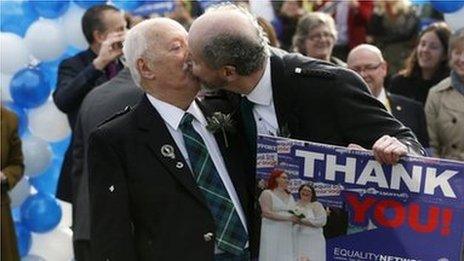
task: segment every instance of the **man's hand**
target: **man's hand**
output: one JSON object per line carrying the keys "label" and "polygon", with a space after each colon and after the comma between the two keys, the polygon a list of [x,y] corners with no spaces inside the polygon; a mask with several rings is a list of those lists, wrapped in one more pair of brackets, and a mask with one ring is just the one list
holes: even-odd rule
{"label": "man's hand", "polygon": [[407,146],[402,143],[397,139],[388,135],[384,135],[375,142],[372,148],[375,159],[379,162],[383,164],[396,164],[399,160],[401,156],[407,155],[408,151]]}
{"label": "man's hand", "polygon": [[122,55],[122,49],[120,44],[124,41],[125,32],[115,32],[109,34],[106,40],[102,43],[98,56],[94,59],[93,64],[95,68],[99,70],[103,70],[108,64],[116,59]]}

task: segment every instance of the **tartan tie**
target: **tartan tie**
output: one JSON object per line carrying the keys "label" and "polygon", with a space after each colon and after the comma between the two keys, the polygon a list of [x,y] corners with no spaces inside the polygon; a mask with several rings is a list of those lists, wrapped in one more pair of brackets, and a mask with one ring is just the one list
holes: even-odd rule
{"label": "tartan tie", "polygon": [[216,242],[219,249],[237,255],[241,255],[248,240],[248,235],[242,224],[234,205],[219,175],[209,154],[206,146],[202,138],[195,130],[192,125],[193,115],[186,112],[182,119],[179,127],[182,132],[184,141],[197,184],[207,201],[209,208],[213,215],[216,225]]}
{"label": "tartan tie", "polygon": [[255,104],[247,99],[244,95],[241,99],[240,104],[240,109],[244,125],[246,139],[247,139],[251,155],[255,155],[256,153],[256,145],[257,131],[256,122],[253,113],[253,108]]}

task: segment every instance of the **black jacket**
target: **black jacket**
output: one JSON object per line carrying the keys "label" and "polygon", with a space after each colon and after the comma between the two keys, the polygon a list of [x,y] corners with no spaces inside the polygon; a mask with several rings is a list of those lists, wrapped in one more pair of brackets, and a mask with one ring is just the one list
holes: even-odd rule
{"label": "black jacket", "polygon": [[[216,231],[213,217],[202,194],[195,182],[188,166],[170,134],[162,118],[145,96],[135,109],[104,124],[91,134],[88,156],[91,202],[92,206],[91,243],[92,260],[178,260],[214,260],[214,240],[207,240],[205,234]],[[248,220],[251,209],[251,177],[242,169],[245,165],[240,157],[246,143],[230,133],[227,148],[222,135],[218,131],[216,140],[223,156],[225,164]],[[174,148],[175,158],[162,156],[161,148],[170,143]]]}

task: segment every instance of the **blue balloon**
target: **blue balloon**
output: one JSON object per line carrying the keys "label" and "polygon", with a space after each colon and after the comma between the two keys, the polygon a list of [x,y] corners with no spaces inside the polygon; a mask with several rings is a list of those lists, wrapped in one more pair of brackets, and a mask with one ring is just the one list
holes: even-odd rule
{"label": "blue balloon", "polygon": [[51,230],[58,225],[62,215],[62,211],[59,205],[55,199],[50,195],[40,192],[30,197],[22,204],[21,209],[21,218],[22,222],[30,231],[38,233],[43,233]]}
{"label": "blue balloon", "polygon": [[106,4],[106,0],[74,0],[74,4],[75,3],[82,8],[87,9],[93,6],[97,5],[101,5]]}
{"label": "blue balloon", "polygon": [[10,83],[10,92],[12,97],[16,104],[24,108],[33,108],[37,107],[42,104],[46,101],[50,93],[50,86],[41,71],[37,68],[24,68],[16,73],[13,77]]}
{"label": "blue balloon", "polygon": [[15,222],[14,225],[15,225],[15,229],[17,240],[18,248],[20,256],[23,257],[27,255],[31,247],[32,243],[31,232],[22,224],[18,222]]}
{"label": "blue balloon", "polygon": [[21,136],[26,132],[28,123],[28,118],[26,113],[23,108],[22,108],[13,102],[7,102],[4,104],[6,108],[15,113],[18,118],[19,123],[19,127],[18,131],[20,136]]}
{"label": "blue balloon", "polygon": [[38,17],[38,15],[34,8],[33,9],[30,3],[24,0],[18,1],[0,1],[0,27],[1,31],[6,32],[11,32],[17,34],[23,38],[28,28]]}
{"label": "blue balloon", "polygon": [[50,143],[52,150],[54,156],[63,157],[70,143],[71,139],[71,135],[68,136],[68,137],[60,141],[56,142],[52,142]]}
{"label": "blue balloon", "polygon": [[461,9],[464,5],[464,1],[448,0],[435,0],[431,1],[432,6],[438,11],[442,12],[443,13],[452,13],[457,11]]}
{"label": "blue balloon", "polygon": [[114,5],[120,9],[128,11],[130,11],[134,10],[139,7],[144,3],[144,1],[130,0],[113,0]]}
{"label": "blue balloon", "polygon": [[149,16],[152,14],[157,14],[161,16],[162,16],[166,13],[172,12],[175,9],[174,0],[151,0],[144,3],[143,3],[131,13],[135,15],[144,16]]}
{"label": "blue balloon", "polygon": [[56,191],[59,177],[63,160],[63,157],[54,157],[50,165],[43,173],[29,179],[30,183],[34,186],[35,189],[41,193],[47,194],[53,196],[56,194]]}
{"label": "blue balloon", "polygon": [[69,6],[69,0],[30,0],[31,3],[33,7],[37,12],[40,16],[47,18],[51,18],[51,19],[59,17],[65,13],[68,10]]}

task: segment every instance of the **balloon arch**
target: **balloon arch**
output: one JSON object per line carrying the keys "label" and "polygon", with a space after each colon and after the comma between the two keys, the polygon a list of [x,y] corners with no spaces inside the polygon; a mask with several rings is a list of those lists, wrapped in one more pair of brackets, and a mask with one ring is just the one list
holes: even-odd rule
{"label": "balloon arch", "polygon": [[[71,237],[71,206],[55,199],[56,186],[65,150],[69,144],[71,131],[65,115],[56,108],[50,96],[56,85],[57,67],[62,60],[71,56],[88,47],[81,29],[81,18],[87,8],[108,1],[96,0],[40,0],[9,0],[0,2],[0,15],[1,99],[3,104],[18,115],[20,124],[19,130],[23,142],[22,146],[25,162],[25,175],[10,193],[18,243],[22,260],[73,260]],[[143,13],[147,11],[163,13],[173,8],[173,0],[114,0],[110,3],[123,10]],[[464,1],[431,1],[433,7],[444,14],[446,22],[454,29],[464,26]],[[204,8],[215,1],[200,1]],[[415,1],[422,4],[430,1]]]}

